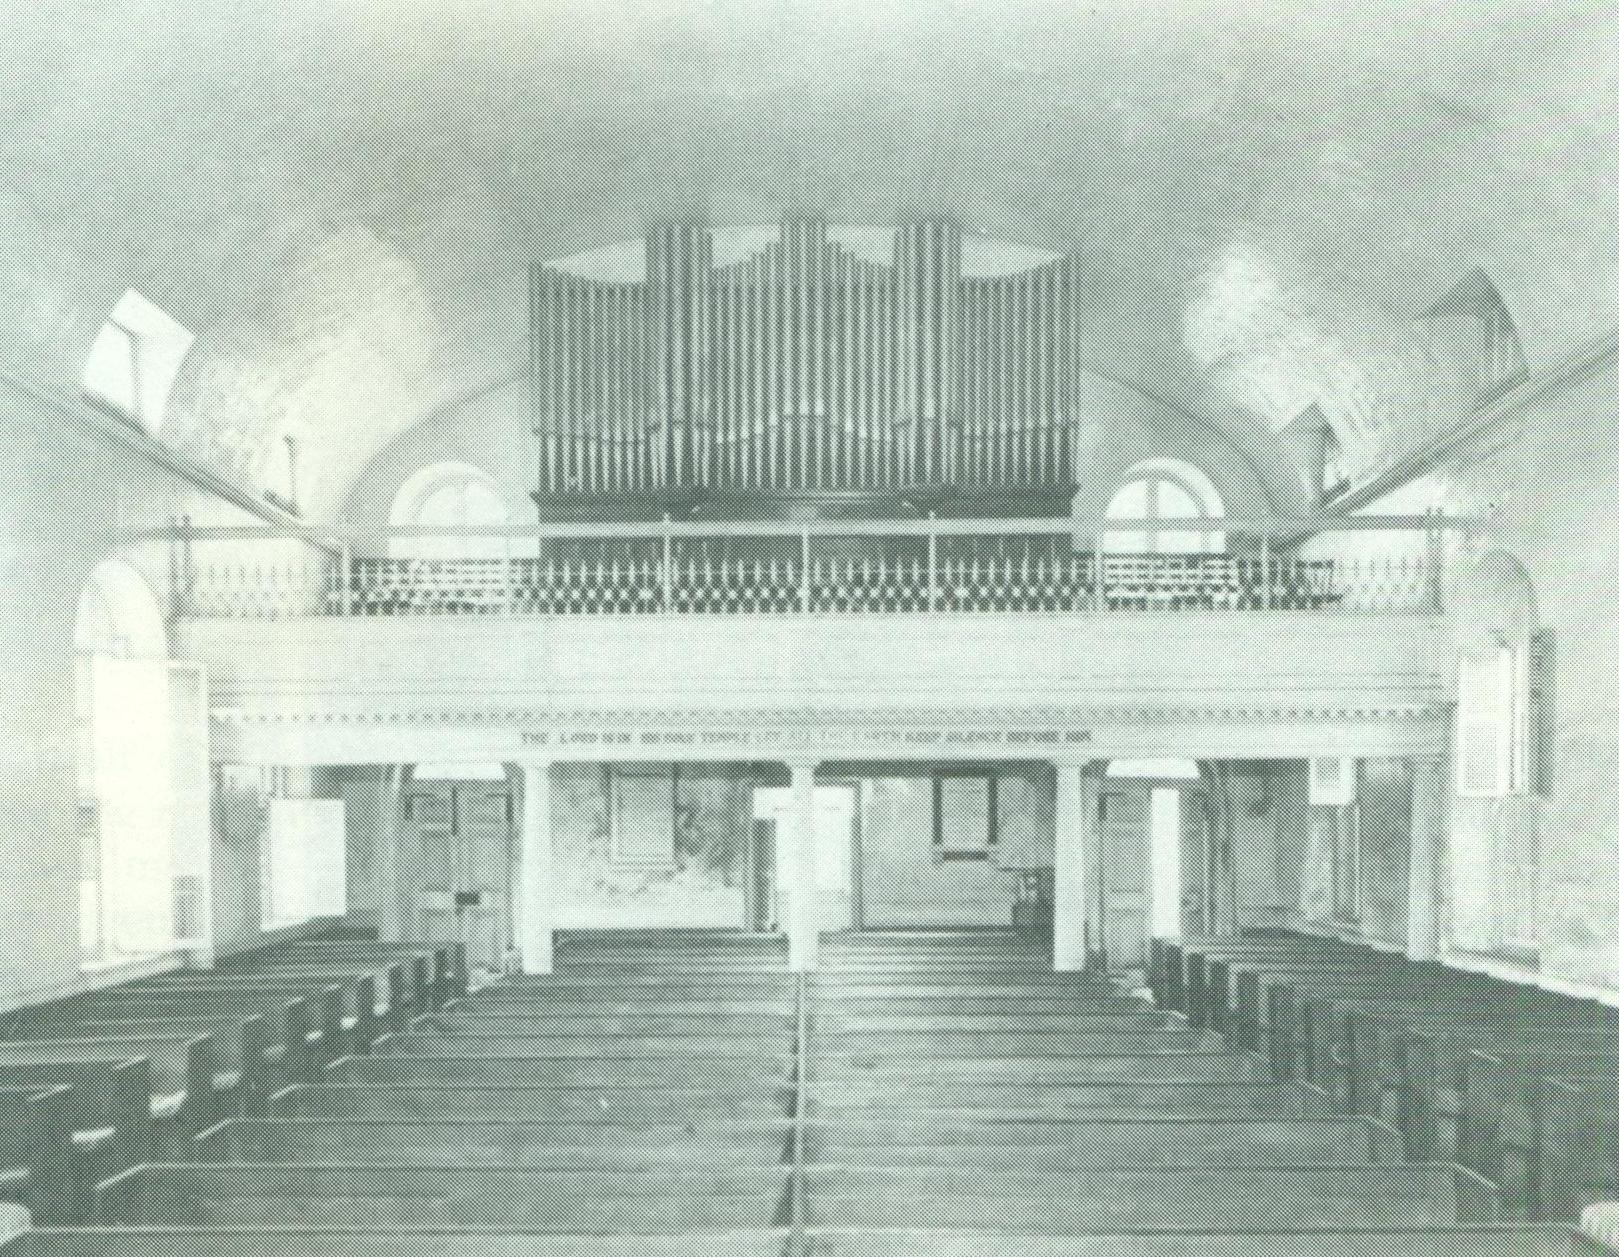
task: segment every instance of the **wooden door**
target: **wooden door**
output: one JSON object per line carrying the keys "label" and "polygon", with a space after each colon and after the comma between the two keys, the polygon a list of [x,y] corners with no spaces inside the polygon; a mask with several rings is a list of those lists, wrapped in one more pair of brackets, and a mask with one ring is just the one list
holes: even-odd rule
{"label": "wooden door", "polygon": [[1211,922],[1209,881],[1211,841],[1207,794],[1202,790],[1182,790],[1181,821],[1181,930],[1185,936],[1201,936],[1211,933]]}
{"label": "wooden door", "polygon": [[1146,782],[1129,782],[1105,789],[1099,798],[1100,830],[1098,883],[1099,933],[1105,966],[1116,971],[1145,970],[1150,928],[1150,789]]}
{"label": "wooden door", "polygon": [[417,783],[406,798],[405,829],[416,857],[414,938],[421,941],[458,941],[466,944],[469,966],[500,973],[513,944],[511,911],[515,840],[511,794],[503,782],[433,781]]}

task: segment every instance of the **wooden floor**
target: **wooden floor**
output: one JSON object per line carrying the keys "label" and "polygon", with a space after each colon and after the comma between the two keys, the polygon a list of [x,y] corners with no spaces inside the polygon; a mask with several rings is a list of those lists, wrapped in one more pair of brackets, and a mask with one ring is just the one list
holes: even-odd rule
{"label": "wooden floor", "polygon": [[35,1229],[0,1247],[5,1257],[264,1257],[305,1250],[344,1257],[820,1254],[859,1257],[995,1252],[1100,1257],[1391,1257],[1566,1257],[1588,1243],[1565,1226],[1508,1225],[1492,1183],[1447,1161],[1407,1162],[1400,1134],[1373,1115],[1337,1113],[1320,1088],[1273,1078],[1273,1061],[1090,974],[1055,974],[1041,945],[1017,934],[864,934],[825,939],[822,970],[805,978],[788,972],[780,939],[734,933],[626,932],[564,936],[555,975],[511,979],[445,1001],[426,982],[413,1002],[396,972],[365,970],[410,1009],[381,1014],[374,1042],[358,1032],[359,1013],[340,983],[326,1031],[354,1041],[255,1100],[244,1093],[239,1112],[185,1132],[95,1188],[88,1226]]}

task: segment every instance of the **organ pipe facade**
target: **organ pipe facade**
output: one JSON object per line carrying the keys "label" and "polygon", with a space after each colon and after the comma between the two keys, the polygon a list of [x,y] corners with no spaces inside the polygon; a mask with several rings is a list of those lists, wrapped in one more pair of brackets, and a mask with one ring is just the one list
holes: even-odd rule
{"label": "organ pipe facade", "polygon": [[658,223],[646,236],[644,281],[591,279],[547,263],[532,269],[532,393],[538,452],[537,497],[713,492],[812,493],[1055,487],[1073,483],[1072,434],[1079,420],[1080,273],[1077,257],[1060,257],[1005,274],[964,274],[962,230],[949,220],[932,218],[906,224],[895,233],[891,260],[877,261],[832,238],[822,219],[798,216],[785,222],[778,237],[747,256],[716,265],[713,233],[694,223]]}

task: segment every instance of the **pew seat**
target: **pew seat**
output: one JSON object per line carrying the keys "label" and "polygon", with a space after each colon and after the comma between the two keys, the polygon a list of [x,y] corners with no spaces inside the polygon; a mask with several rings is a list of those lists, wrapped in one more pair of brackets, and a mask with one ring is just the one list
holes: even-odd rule
{"label": "pew seat", "polygon": [[279,1118],[235,1119],[197,1135],[195,1160],[336,1163],[633,1170],[693,1166],[777,1165],[790,1157],[793,1125],[785,1116],[753,1121],[715,1119],[696,1112],[680,1120],[651,1123],[560,1121],[539,1122],[446,1120],[442,1114],[430,1120],[325,1121]]}
{"label": "pew seat", "polygon": [[442,1084],[501,1085],[533,1083],[542,1080],[551,1085],[608,1087],[630,1085],[716,1089],[722,1086],[777,1086],[788,1081],[794,1065],[790,1055],[745,1055],[697,1060],[677,1057],[568,1060],[503,1057],[430,1057],[402,1054],[347,1057],[334,1062],[327,1068],[327,1080],[380,1085]]}
{"label": "pew seat", "polygon": [[787,1221],[788,1166],[674,1168],[651,1173],[602,1170],[553,1170],[482,1166],[471,1168],[253,1163],[150,1163],[97,1186],[95,1221],[105,1225],[249,1226],[289,1224],[387,1229],[402,1227],[481,1227],[503,1230],[586,1233],[604,1231],[658,1233],[695,1230],[767,1229]]}
{"label": "pew seat", "polygon": [[91,1037],[53,1040],[0,1040],[0,1069],[78,1066],[86,1062],[125,1062],[142,1059],[148,1066],[149,1085],[148,1114],[156,1122],[201,1126],[212,1125],[236,1105],[243,1087],[240,1073],[218,1068],[219,1050],[214,1035],[181,1033],[172,1035]]}
{"label": "pew seat", "polygon": [[787,1116],[795,1095],[788,1085],[732,1091],[709,1088],[657,1088],[637,1086],[441,1085],[395,1085],[324,1083],[312,1086],[294,1085],[271,1097],[267,1107],[271,1115],[344,1120],[416,1121],[447,1118],[474,1121],[567,1121],[638,1123],[677,1121],[700,1115],[709,1119],[759,1120]]}
{"label": "pew seat", "polygon": [[0,1087],[0,1200],[23,1206],[32,1216],[58,1222],[77,1222],[88,1185],[93,1148],[73,1139],[73,1109],[69,1085],[49,1087]]}
{"label": "pew seat", "polygon": [[1494,1222],[1498,1207],[1494,1188],[1483,1178],[1450,1164],[1385,1164],[1330,1166],[1218,1166],[1202,1164],[1172,1168],[1086,1168],[1043,1171],[975,1167],[913,1168],[820,1165],[806,1166],[808,1223],[813,1226],[914,1226],[917,1219],[928,1219],[930,1226],[979,1228],[1003,1234],[1050,1234],[1121,1229],[1218,1230],[1300,1227],[1349,1230],[1396,1226],[1450,1226],[1460,1222]]}
{"label": "pew seat", "polygon": [[1190,1117],[1240,1115],[1303,1117],[1327,1115],[1326,1098],[1304,1089],[1257,1081],[1222,1082],[1158,1081],[1072,1083],[1035,1090],[1019,1086],[988,1084],[948,1087],[918,1078],[903,1088],[812,1087],[805,1093],[808,1115],[891,1111],[912,1112],[948,1111],[977,1122],[1126,1117],[1149,1113]]}

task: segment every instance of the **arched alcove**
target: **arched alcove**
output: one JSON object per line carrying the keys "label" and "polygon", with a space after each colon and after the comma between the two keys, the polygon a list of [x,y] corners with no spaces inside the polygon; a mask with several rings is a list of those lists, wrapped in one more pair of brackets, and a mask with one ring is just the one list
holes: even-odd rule
{"label": "arched alcove", "polygon": [[1539,947],[1540,797],[1550,792],[1554,721],[1551,707],[1554,657],[1549,636],[1540,629],[1534,583],[1521,561],[1504,550],[1490,548],[1463,564],[1454,579],[1449,604],[1454,636],[1456,707],[1453,747],[1455,799],[1449,824],[1450,940],[1464,951],[1519,955]]}
{"label": "arched alcove", "polygon": [[81,594],[74,634],[76,743],[81,953],[86,964],[104,963],[167,949],[174,937],[172,870],[172,731],[167,634],[157,599],[140,573],[122,561],[106,561],[93,570]]}
{"label": "arched alcove", "polygon": [[[485,471],[468,463],[446,462],[424,467],[401,484],[390,507],[389,522],[392,527],[469,527],[506,525],[511,520],[511,508],[498,483]],[[473,535],[462,537],[392,537],[389,541],[389,557],[434,560],[505,559],[512,552],[507,538]]]}

